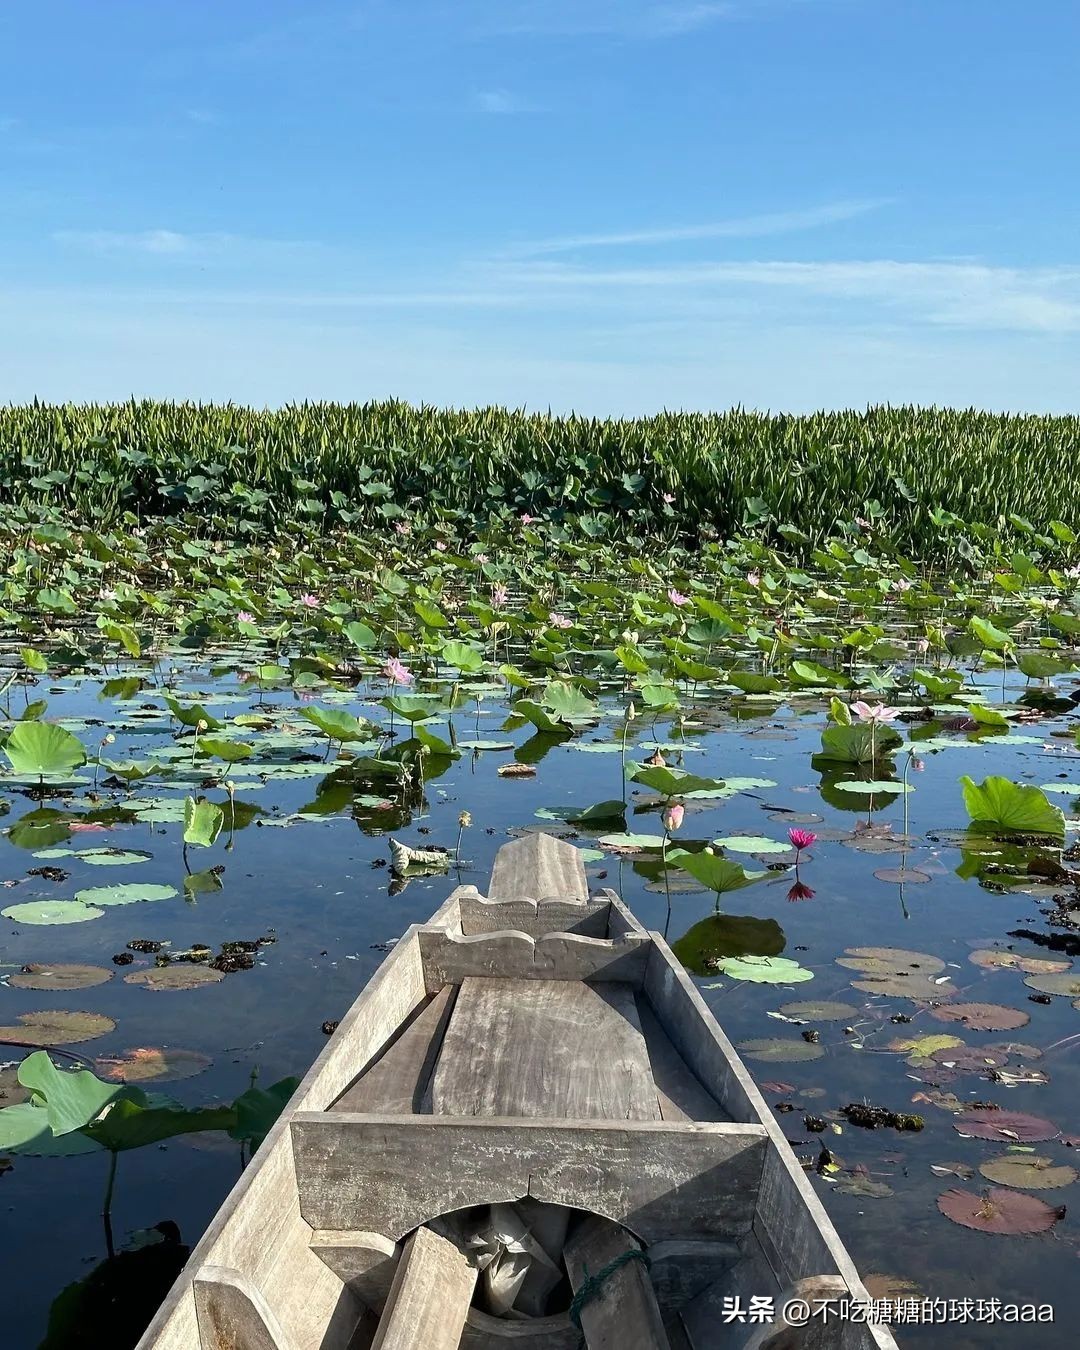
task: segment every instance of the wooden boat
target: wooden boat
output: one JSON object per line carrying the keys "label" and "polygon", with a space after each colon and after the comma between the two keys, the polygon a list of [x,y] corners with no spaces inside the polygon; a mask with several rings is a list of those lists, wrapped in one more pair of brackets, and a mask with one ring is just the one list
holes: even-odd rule
{"label": "wooden boat", "polygon": [[[348,1012],[203,1238],[141,1342],[140,1350],[572,1350],[617,1346],[619,1350],[887,1349],[896,1345],[887,1328],[857,1321],[851,1306],[868,1298],[854,1265],[753,1081],[663,938],[644,929],[611,890],[590,897],[579,851],[538,833],[506,844],[497,856],[486,898],[472,886],[459,886],[428,923],[409,928]],[[820,1306],[805,1329],[787,1323],[780,1310],[792,1296]],[[770,1299],[775,1321],[745,1319]]]}

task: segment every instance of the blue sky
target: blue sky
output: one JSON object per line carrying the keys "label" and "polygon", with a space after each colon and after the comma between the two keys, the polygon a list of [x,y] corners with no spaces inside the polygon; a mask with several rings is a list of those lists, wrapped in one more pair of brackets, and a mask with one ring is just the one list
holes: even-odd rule
{"label": "blue sky", "polygon": [[904,401],[1038,411],[1075,410],[1080,343],[1076,69],[1080,8],[1073,0],[507,0],[170,0],[12,0],[0,13],[0,400],[177,397],[278,404],[301,398],[399,397],[458,406],[490,402],[602,415],[744,406],[793,410]]}

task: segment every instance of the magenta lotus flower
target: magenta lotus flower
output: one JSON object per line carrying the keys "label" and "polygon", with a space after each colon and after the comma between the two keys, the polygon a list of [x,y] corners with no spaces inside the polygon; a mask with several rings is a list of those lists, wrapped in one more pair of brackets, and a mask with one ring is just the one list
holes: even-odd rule
{"label": "magenta lotus flower", "polygon": [[242,610],[237,613],[237,620],[242,623],[253,624],[255,621],[255,617],[250,611]]}
{"label": "magenta lotus flower", "polygon": [[397,657],[390,657],[383,667],[383,673],[386,678],[398,685],[409,685],[413,683],[415,677]]}
{"label": "magenta lotus flower", "polygon": [[300,604],[308,608],[318,608],[320,603],[318,599],[314,594],[308,593],[300,594],[299,600]]}
{"label": "magenta lotus flower", "polygon": [[799,828],[791,827],[788,832],[790,843],[799,852],[812,846],[816,841],[817,837],[815,833]]}
{"label": "magenta lotus flower", "polygon": [[671,832],[678,831],[681,827],[684,819],[685,809],[681,803],[674,803],[667,808],[663,816],[663,823],[666,831]]}
{"label": "magenta lotus flower", "polygon": [[677,607],[682,607],[689,603],[689,597],[672,588],[667,591],[667,597],[671,604]]}
{"label": "magenta lotus flower", "polygon": [[862,720],[882,724],[894,722],[901,714],[901,709],[880,703],[871,705],[861,700],[851,704],[851,711]]}
{"label": "magenta lotus flower", "polygon": [[501,609],[505,607],[508,601],[508,591],[505,585],[499,584],[493,585],[491,596],[493,609]]}
{"label": "magenta lotus flower", "polygon": [[527,512],[521,514],[520,520],[521,524],[528,525],[535,522],[536,518]]}
{"label": "magenta lotus flower", "polygon": [[789,902],[797,902],[814,898],[815,891],[800,881],[797,880],[790,888],[787,893],[787,898]]}
{"label": "magenta lotus flower", "polygon": [[568,629],[573,627],[573,620],[554,611],[549,613],[549,622],[552,627],[559,629]]}

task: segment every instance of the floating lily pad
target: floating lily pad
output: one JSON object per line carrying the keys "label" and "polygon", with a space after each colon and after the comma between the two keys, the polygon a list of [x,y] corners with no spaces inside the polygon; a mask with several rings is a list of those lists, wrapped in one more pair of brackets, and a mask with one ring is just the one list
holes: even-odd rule
{"label": "floating lily pad", "polygon": [[964,1044],[961,1038],[946,1034],[933,1034],[915,1037],[903,1037],[892,1039],[887,1048],[891,1051],[905,1053],[908,1057],[906,1062],[916,1068],[934,1062],[933,1058],[937,1052],[944,1050],[954,1050]]}
{"label": "floating lily pad", "polygon": [[1020,1235],[1048,1231],[1064,1216],[1064,1208],[1056,1208],[1037,1198],[1018,1191],[992,1187],[984,1196],[954,1188],[940,1196],[937,1203],[940,1212],[955,1223],[984,1232],[1002,1235]]}
{"label": "floating lily pad", "polygon": [[838,1001],[818,1000],[805,1000],[786,1003],[780,1006],[780,1012],[787,1016],[813,1021],[850,1021],[858,1014],[858,1010],[852,1005]]}
{"label": "floating lily pad", "polygon": [[945,962],[935,956],[905,949],[885,947],[854,947],[846,949],[844,955],[835,959],[838,965],[868,974],[878,976],[913,973],[924,976],[938,975],[945,970]]}
{"label": "floating lily pad", "polygon": [[969,961],[983,969],[1015,969],[1031,974],[1049,974],[1065,972],[1070,968],[1071,962],[1029,957],[1007,951],[991,949],[978,949],[969,953]]}
{"label": "floating lily pad", "polygon": [[914,868],[903,867],[892,869],[878,869],[874,871],[874,877],[886,883],[899,884],[924,884],[931,880],[931,875]]}
{"label": "floating lily pad", "polygon": [[75,855],[86,864],[97,866],[123,866],[136,864],[152,860],[153,856],[150,852],[132,850],[103,848],[81,851]]}
{"label": "floating lily pad", "polygon": [[86,904],[105,906],[113,906],[162,900],[175,897],[178,893],[174,886],[144,883],[129,883],[90,888],[76,892],[76,900]]}
{"label": "floating lily pad", "polygon": [[716,962],[716,971],[730,978],[760,983],[780,984],[804,982],[813,978],[813,972],[804,968],[796,961],[789,958],[761,956],[726,957]]}
{"label": "floating lily pad", "polygon": [[82,922],[101,917],[104,911],[81,901],[32,901],[10,906],[1,911],[2,916],[21,924],[38,925],[57,925]]}
{"label": "floating lily pad", "polygon": [[1055,995],[1073,998],[1080,997],[1080,975],[1072,973],[1031,974],[1024,980],[1024,984],[1040,992]]}
{"label": "floating lily pad", "polygon": [[787,842],[782,842],[762,836],[733,836],[715,839],[715,845],[731,852],[753,854],[788,854],[793,852],[792,846]]}
{"label": "floating lily pad", "polygon": [[104,1036],[115,1030],[115,1022],[107,1016],[93,1012],[57,1010],[40,1010],[19,1014],[17,1026],[0,1027],[0,1040],[16,1040],[43,1047],[78,1043]]}
{"label": "floating lily pad", "polygon": [[1071,1165],[1057,1164],[1049,1157],[1044,1156],[1006,1153],[995,1158],[988,1159],[979,1166],[980,1173],[989,1180],[1001,1185],[1033,1189],[1049,1189],[1073,1184],[1080,1174]]}
{"label": "floating lily pad", "polygon": [[959,1022],[971,1030],[982,1031],[1002,1031],[1013,1030],[1028,1024],[1031,1016],[1021,1010],[997,1004],[970,1002],[944,1005],[931,1010],[931,1015],[939,1021]]}
{"label": "floating lily pad", "polygon": [[136,972],[125,977],[125,983],[137,985],[156,991],[173,991],[188,990],[219,982],[225,978],[223,973],[204,965],[188,962],[174,962],[167,965]]}
{"label": "floating lily pad", "polygon": [[1022,1112],[979,1107],[964,1111],[953,1125],[959,1133],[983,1139],[1016,1143],[1032,1143],[1056,1138],[1060,1132],[1057,1126],[1045,1119]]}
{"label": "floating lily pad", "polygon": [[94,987],[112,979],[114,973],[105,968],[87,964],[39,963],[30,963],[8,978],[8,984],[13,987],[35,990],[70,990]]}
{"label": "floating lily pad", "polygon": [[931,1055],[934,1062],[959,1073],[984,1073],[993,1068],[999,1068],[1007,1063],[1009,1056],[1005,1053],[987,1048],[967,1045],[940,1049]]}
{"label": "floating lily pad", "polygon": [[807,1062],[821,1058],[826,1051],[823,1045],[802,1040],[777,1037],[747,1040],[739,1043],[737,1049],[748,1058],[775,1063],[784,1063]]}
{"label": "floating lily pad", "polygon": [[176,1048],[142,1047],[128,1050],[116,1055],[99,1057],[95,1063],[96,1073],[104,1080],[129,1083],[151,1081],[176,1081],[193,1077],[211,1066],[212,1060],[199,1052]]}

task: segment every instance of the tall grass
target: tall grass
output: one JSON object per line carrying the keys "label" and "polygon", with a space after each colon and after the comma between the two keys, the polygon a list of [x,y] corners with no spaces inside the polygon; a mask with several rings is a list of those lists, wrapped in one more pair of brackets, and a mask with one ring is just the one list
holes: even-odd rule
{"label": "tall grass", "polygon": [[704,525],[725,535],[750,519],[792,524],[817,539],[878,501],[896,543],[919,554],[939,533],[931,513],[940,508],[994,528],[1014,512],[1043,529],[1051,519],[1080,523],[1080,418],[1020,416],[897,407],[801,416],[763,415],[738,410],[708,415],[666,413],[632,420],[551,417],[493,408],[458,411],[387,402],[345,405],[312,403],[263,412],[233,405],[168,404],[145,401],[103,406],[36,404],[0,409],[0,501],[51,506],[104,525],[126,512],[151,518],[200,510],[212,530],[237,517],[279,528],[293,518],[355,525],[386,525],[401,512],[426,519],[441,510],[467,523],[524,511],[537,516],[573,517],[593,531],[648,530],[664,522],[691,534]]}

